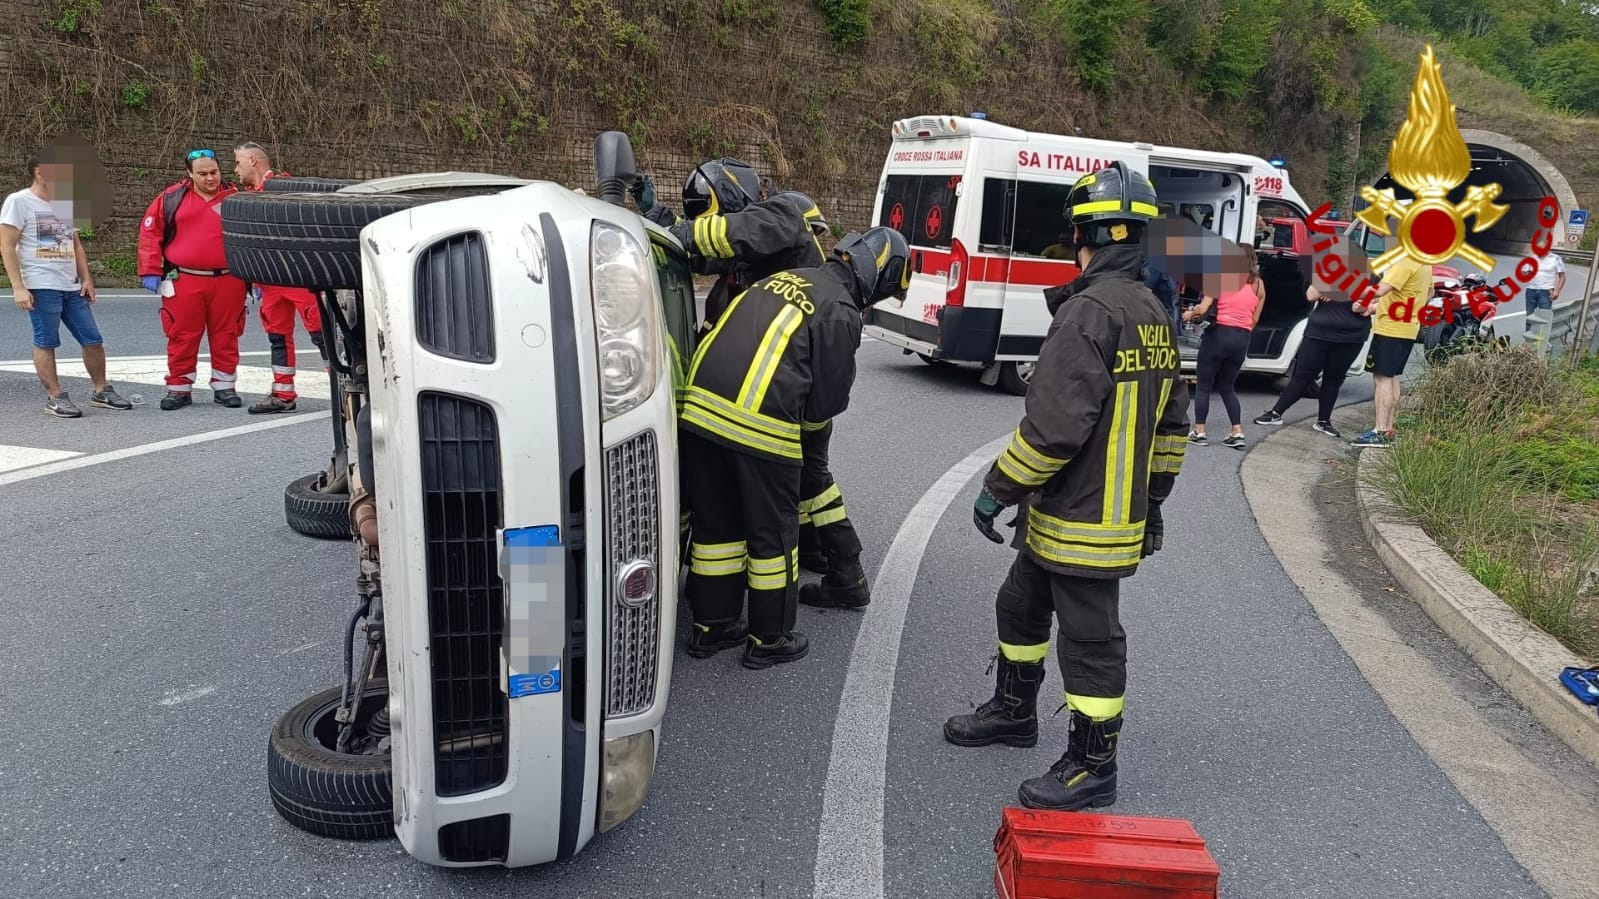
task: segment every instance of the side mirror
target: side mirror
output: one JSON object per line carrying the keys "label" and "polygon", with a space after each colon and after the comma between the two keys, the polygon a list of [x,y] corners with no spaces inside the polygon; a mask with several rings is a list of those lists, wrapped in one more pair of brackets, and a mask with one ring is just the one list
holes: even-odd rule
{"label": "side mirror", "polygon": [[623,206],[626,191],[637,179],[636,163],[631,140],[624,131],[606,131],[596,137],[594,155],[595,172],[599,198],[614,205]]}

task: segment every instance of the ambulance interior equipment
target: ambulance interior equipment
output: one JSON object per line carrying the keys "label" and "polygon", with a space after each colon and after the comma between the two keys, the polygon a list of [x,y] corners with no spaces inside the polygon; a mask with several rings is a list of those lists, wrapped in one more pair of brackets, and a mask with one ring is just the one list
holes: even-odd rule
{"label": "ambulance interior equipment", "polygon": [[[1027,132],[989,120],[954,116],[921,116],[895,121],[874,207],[874,223],[900,229],[912,246],[912,282],[904,302],[879,304],[865,313],[866,334],[932,362],[975,363],[983,366],[983,381],[1023,395],[1050,321],[1042,291],[1073,279],[1078,272],[1063,209],[1066,197],[1076,180],[1119,159],[1151,178],[1165,214],[1185,217],[1215,234],[1240,243],[1256,244],[1260,217],[1306,219],[1310,211],[1290,183],[1286,173],[1260,158],[1248,155]],[[1309,306],[1299,265],[1263,260],[1268,302],[1242,370],[1286,374],[1302,337]],[[1184,371],[1192,371],[1196,359],[1191,349],[1184,354]]]}
{"label": "ambulance interior equipment", "polygon": [[341,622],[345,682],[308,698],[282,716],[269,737],[267,778],[274,807],[293,825],[322,836],[357,839],[396,836],[410,855],[437,866],[534,865],[572,856],[638,811],[651,785],[668,697],[679,578],[679,493],[675,417],[678,360],[693,353],[697,315],[687,256],[669,233],[620,205],[635,168],[627,136],[608,131],[596,144],[597,198],[545,181],[447,171],[333,186],[333,191],[241,193],[222,207],[229,267],[248,279],[318,291],[337,392],[335,464],[345,458],[345,536],[351,541],[356,606]]}

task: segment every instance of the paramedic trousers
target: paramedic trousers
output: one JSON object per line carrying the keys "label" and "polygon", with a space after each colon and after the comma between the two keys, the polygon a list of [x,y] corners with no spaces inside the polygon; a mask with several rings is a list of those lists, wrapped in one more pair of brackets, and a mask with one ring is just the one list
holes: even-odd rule
{"label": "paramedic trousers", "polygon": [[713,626],[738,622],[748,592],[748,630],[751,635],[767,641],[792,632],[796,618],[798,590],[797,514],[801,469],[730,448],[686,430],[680,432],[680,450],[687,474],[687,488],[693,512],[688,593],[694,623]]}
{"label": "paramedic trousers", "polygon": [[316,296],[309,290],[266,285],[261,285],[261,300],[260,317],[270,345],[273,376],[272,394],[286,401],[293,401],[297,399],[294,381],[296,370],[296,351],[294,343],[296,314],[300,316],[314,344],[321,348],[321,319]]}
{"label": "paramedic trousers", "polygon": [[1067,706],[1095,720],[1106,720],[1121,713],[1125,691],[1126,657],[1125,632],[1119,621],[1119,579],[1082,578],[1044,570],[1025,550],[1019,552],[997,596],[996,609],[998,637],[1002,656],[1016,663],[1041,663],[1047,658],[1052,616],[1059,619],[1058,659],[1065,686]]}
{"label": "paramedic trousers", "polygon": [[832,425],[831,420],[820,429],[802,431],[803,464],[800,475],[799,532],[800,555],[807,556],[819,553],[826,559],[829,570],[837,570],[842,562],[858,558],[862,551],[862,546],[850,520],[840,491],[830,471],[828,457]]}
{"label": "paramedic trousers", "polygon": [[240,337],[244,332],[247,315],[245,282],[231,274],[203,275],[180,271],[172,284],[173,296],[162,299],[160,314],[164,333],[168,342],[168,374],[165,380],[169,393],[191,393],[196,377],[198,352],[202,336],[207,339],[212,373],[209,385],[213,391],[236,389]]}

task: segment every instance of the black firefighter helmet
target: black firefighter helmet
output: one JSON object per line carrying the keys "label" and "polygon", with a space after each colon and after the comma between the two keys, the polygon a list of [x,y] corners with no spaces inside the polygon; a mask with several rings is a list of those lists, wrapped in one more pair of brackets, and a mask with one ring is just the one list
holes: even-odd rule
{"label": "black firefighter helmet", "polygon": [[761,191],[760,181],[753,166],[730,156],[702,163],[689,176],[683,189],[684,214],[691,219],[706,214],[727,214],[737,212],[756,201]]}
{"label": "black firefighter helmet", "polygon": [[904,236],[896,229],[885,227],[874,227],[863,234],[852,232],[844,236],[833,249],[832,256],[850,267],[860,290],[860,301],[862,308],[894,296],[903,296],[908,287],[910,278],[910,248]]}
{"label": "black firefighter helmet", "polygon": [[1075,245],[1093,248],[1114,244],[1140,243],[1148,222],[1158,217],[1160,212],[1156,192],[1147,177],[1118,160],[1107,167],[1079,179],[1068,194],[1063,211],[1064,216],[1075,228]]}
{"label": "black firefighter helmet", "polygon": [[783,191],[776,196],[790,198],[802,211],[807,224],[812,232],[819,236],[829,233],[830,227],[817,204],[806,195],[798,191]]}

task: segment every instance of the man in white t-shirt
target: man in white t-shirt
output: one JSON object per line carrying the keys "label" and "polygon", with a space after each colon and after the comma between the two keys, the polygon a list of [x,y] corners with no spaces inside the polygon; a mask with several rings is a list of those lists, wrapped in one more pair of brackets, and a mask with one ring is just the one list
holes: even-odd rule
{"label": "man in white t-shirt", "polygon": [[71,203],[54,202],[58,185],[71,184],[72,166],[40,155],[29,159],[30,187],[8,195],[0,206],[0,254],[18,306],[29,313],[33,331],[33,359],[37,375],[47,391],[46,412],[59,417],[79,418],[82,414],[61,386],[56,368],[56,350],[60,345],[59,329],[63,323],[82,348],[83,360],[95,388],[90,400],[94,406],[122,410],[131,408],[106,379],[106,358],[102,338],[90,307],[95,301],[95,288],[77,228],[72,226]]}
{"label": "man in white t-shirt", "polygon": [[1531,316],[1539,308],[1552,310],[1553,301],[1557,300],[1565,285],[1566,275],[1563,259],[1551,249],[1541,258],[1537,256],[1537,247],[1533,245],[1533,258],[1538,259],[1538,272],[1527,285],[1525,292],[1526,317],[1525,326],[1529,331],[1532,326]]}

